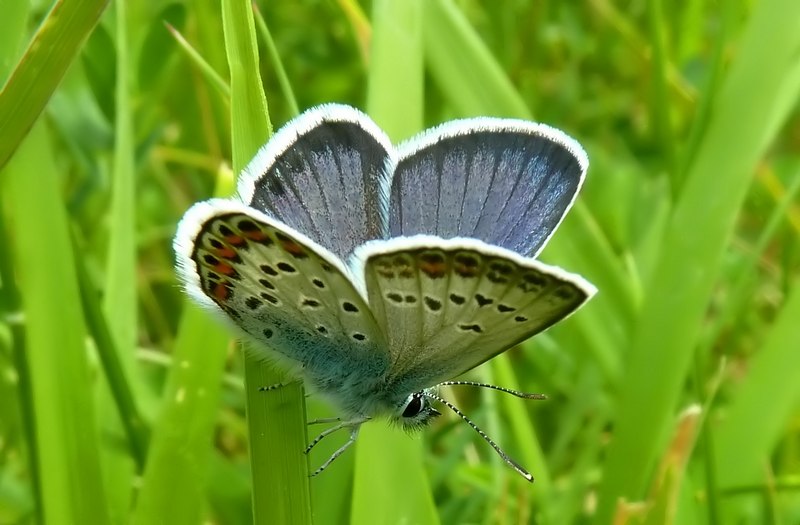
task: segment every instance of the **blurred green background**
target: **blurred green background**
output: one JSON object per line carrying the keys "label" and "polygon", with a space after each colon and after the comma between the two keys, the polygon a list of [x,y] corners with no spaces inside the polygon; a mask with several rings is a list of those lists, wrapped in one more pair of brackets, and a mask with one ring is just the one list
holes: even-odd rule
{"label": "blurred green background", "polygon": [[[343,0],[278,0],[251,5],[245,0],[181,2],[73,0],[52,5],[39,1],[0,2],[0,297],[0,523],[140,523],[441,523],[800,524],[800,289],[798,285],[800,190],[800,4],[794,0],[727,1]],[[302,109],[333,100],[364,108],[397,141],[450,118],[485,115],[531,118],[564,129],[586,146],[591,164],[582,197],[541,257],[585,276],[600,288],[595,300],[567,321],[472,372],[470,378],[549,395],[546,402],[526,402],[495,392],[443,392],[537,478],[530,485],[503,464],[469,427],[449,413],[421,435],[410,437],[379,422],[365,425],[357,446],[317,478],[306,478],[346,436],[331,437],[306,459],[301,450],[318,427],[305,431],[305,404],[310,418],[334,415],[296,384],[265,395],[256,389],[282,379],[264,364],[246,361],[227,329],[187,302],[174,278],[171,240],[181,214],[195,201],[233,192],[235,175],[272,132]]]}

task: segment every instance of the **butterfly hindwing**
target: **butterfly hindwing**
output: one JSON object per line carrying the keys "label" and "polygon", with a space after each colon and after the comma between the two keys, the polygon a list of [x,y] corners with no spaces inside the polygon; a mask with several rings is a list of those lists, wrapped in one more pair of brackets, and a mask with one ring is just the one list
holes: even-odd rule
{"label": "butterfly hindwing", "polygon": [[283,224],[243,205],[224,200],[211,200],[196,205],[188,212],[176,235],[176,250],[180,272],[189,292],[203,303],[221,310],[236,325],[254,339],[313,372],[314,367],[378,366],[386,359],[386,343],[363,297],[352,283],[349,273],[338,258],[306,237]]}
{"label": "butterfly hindwing", "polygon": [[409,391],[416,391],[456,377],[568,316],[594,293],[594,288],[580,277],[473,239],[442,239],[428,235],[372,242],[357,250],[352,266],[364,272],[367,296],[378,323],[386,333],[392,364],[390,379]]}
{"label": "butterfly hindwing", "polygon": [[541,124],[509,119],[478,118],[450,122],[428,131],[400,145],[391,185],[389,217],[390,233],[392,237],[428,234],[445,238],[470,237],[526,255],[534,255],[540,251],[571,206],[582,183],[588,164],[586,154],[578,143],[560,131]]}
{"label": "butterfly hindwing", "polygon": [[297,231],[301,231],[342,258],[349,254],[356,245],[386,235],[388,204],[386,190],[388,176],[384,168],[393,149],[388,137],[366,115],[348,106],[328,104],[307,111],[279,130],[244,170],[239,183],[239,198],[246,204],[280,220]]}

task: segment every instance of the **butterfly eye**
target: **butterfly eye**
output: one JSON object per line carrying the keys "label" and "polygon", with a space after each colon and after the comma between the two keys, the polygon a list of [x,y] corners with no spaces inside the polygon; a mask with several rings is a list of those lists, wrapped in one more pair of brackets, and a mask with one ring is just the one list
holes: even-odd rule
{"label": "butterfly eye", "polygon": [[394,416],[406,431],[412,431],[420,429],[426,426],[432,419],[441,414],[430,403],[427,396],[427,391],[420,391],[412,394],[407,397],[404,403],[398,407],[398,415]]}
{"label": "butterfly eye", "polygon": [[414,393],[407,399],[405,407],[402,413],[402,417],[411,418],[418,415],[422,410],[425,404],[422,396],[418,393]]}

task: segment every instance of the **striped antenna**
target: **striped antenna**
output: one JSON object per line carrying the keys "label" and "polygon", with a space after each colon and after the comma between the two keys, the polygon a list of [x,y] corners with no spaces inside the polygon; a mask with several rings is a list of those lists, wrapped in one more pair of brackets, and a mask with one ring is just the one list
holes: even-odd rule
{"label": "striped antenna", "polygon": [[438,386],[469,386],[486,388],[495,390],[512,395],[519,398],[528,399],[545,400],[547,399],[546,395],[538,393],[529,393],[489,384],[471,381],[447,381],[438,384]]}
{"label": "striped antenna", "polygon": [[[491,438],[454,405],[443,398],[431,392],[426,391],[422,394],[429,398],[437,401],[448,407],[470,426],[474,430],[490,445],[503,460],[508,465],[530,482],[534,481],[533,476],[518,463],[507,455]],[[475,384],[474,386],[489,386],[491,385]],[[501,390],[506,390],[499,387],[492,387]],[[512,393],[516,391],[508,391],[508,393]]]}

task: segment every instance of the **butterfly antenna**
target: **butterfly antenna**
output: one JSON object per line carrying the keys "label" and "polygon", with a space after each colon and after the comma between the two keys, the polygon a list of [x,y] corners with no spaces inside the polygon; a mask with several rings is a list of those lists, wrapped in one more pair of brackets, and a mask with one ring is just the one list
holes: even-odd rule
{"label": "butterfly antenna", "polygon": [[[439,396],[430,392],[422,393],[427,397],[443,404],[449,408],[463,420],[485,440],[503,460],[508,465],[530,482],[534,481],[533,476],[518,463],[511,458],[481,429],[461,411],[451,403]],[[498,389],[505,390],[500,387],[494,387]]]}
{"label": "butterfly antenna", "polygon": [[510,394],[516,397],[526,399],[530,399],[543,400],[548,399],[546,395],[538,393],[529,393],[498,386],[489,384],[471,381],[447,381],[439,384],[439,386],[471,386],[491,389]]}

